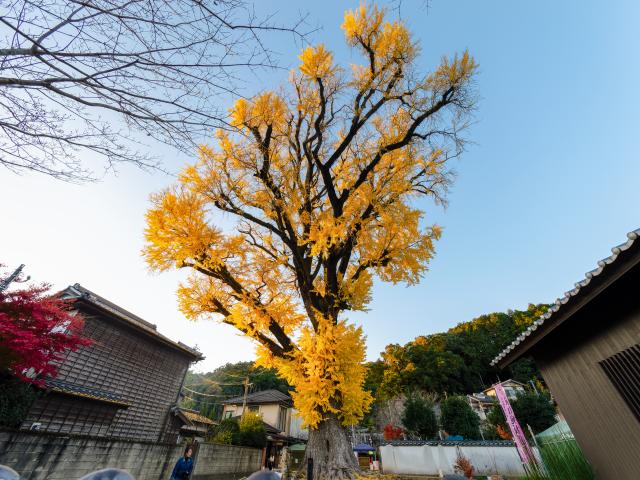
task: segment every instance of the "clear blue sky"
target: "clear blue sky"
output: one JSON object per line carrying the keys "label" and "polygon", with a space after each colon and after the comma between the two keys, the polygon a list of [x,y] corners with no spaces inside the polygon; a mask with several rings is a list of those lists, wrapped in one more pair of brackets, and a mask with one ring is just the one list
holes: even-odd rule
{"label": "clear blue sky", "polygon": [[[477,84],[481,99],[470,137],[475,143],[455,166],[458,175],[446,210],[430,208],[426,219],[443,225],[445,234],[437,247],[437,255],[421,285],[408,288],[377,283],[370,312],[349,316],[364,325],[371,360],[389,343],[403,343],[418,335],[440,331],[484,313],[524,307],[531,302],[551,302],[570,288],[633,229],[640,227],[640,119],[639,2],[543,1],[538,2],[437,0],[429,2],[404,0],[400,11],[423,46],[420,65],[424,71],[434,66],[442,55],[469,49],[481,66]],[[76,281],[155,323],[162,332],[192,345],[197,343],[208,358],[197,369],[206,371],[226,362],[253,358],[251,344],[228,327],[208,322],[193,325],[177,312],[174,292],[179,274],[149,275],[139,254],[148,195],[172,181],[162,174],[149,175],[125,167],[118,177],[110,177],[98,185],[72,186],[34,175],[18,177],[0,170],[0,202],[3,206],[0,262],[10,264],[27,263],[30,275],[62,287]],[[322,28],[311,37],[335,51],[337,60],[347,63],[355,59],[345,46],[340,28],[344,9],[359,3],[327,0],[320,2],[260,1],[259,11],[277,10],[282,23],[292,19],[300,12],[309,12],[309,22]],[[295,66],[296,43],[289,37],[274,37],[271,45],[287,68]],[[248,94],[286,79],[286,72],[262,73],[247,82]],[[187,158],[166,158],[169,166],[179,165]]]}

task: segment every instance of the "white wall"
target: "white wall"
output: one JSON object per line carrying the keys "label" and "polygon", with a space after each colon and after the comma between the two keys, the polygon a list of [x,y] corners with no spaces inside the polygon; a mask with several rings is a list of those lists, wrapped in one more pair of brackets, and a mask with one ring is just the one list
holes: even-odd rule
{"label": "white wall", "polygon": [[475,468],[475,475],[487,475],[523,476],[525,473],[515,446],[428,446],[395,446],[388,445],[380,447],[382,469],[385,474],[418,475],[428,475],[451,474],[455,473],[453,466],[459,452],[467,458]]}

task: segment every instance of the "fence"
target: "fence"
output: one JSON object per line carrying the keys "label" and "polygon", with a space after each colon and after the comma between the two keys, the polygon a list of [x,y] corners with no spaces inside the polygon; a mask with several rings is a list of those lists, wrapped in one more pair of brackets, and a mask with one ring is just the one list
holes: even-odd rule
{"label": "fence", "polygon": [[[165,480],[169,477],[175,463],[183,452],[183,447],[178,445],[128,441],[76,436],[66,436],[42,433],[17,431],[0,431],[0,463],[13,468],[26,480],[75,480],[92,471],[108,467],[117,467],[128,471],[138,480]],[[232,479],[241,477],[260,469],[262,452],[260,449],[214,444],[200,444],[192,480],[210,480],[218,478]]]}
{"label": "fence", "polygon": [[428,475],[453,474],[456,458],[460,454],[467,458],[474,467],[475,475],[499,475],[515,477],[524,476],[525,472],[515,447],[512,442],[430,442],[423,444],[403,445],[401,441],[379,447],[383,472],[387,474],[414,475]]}

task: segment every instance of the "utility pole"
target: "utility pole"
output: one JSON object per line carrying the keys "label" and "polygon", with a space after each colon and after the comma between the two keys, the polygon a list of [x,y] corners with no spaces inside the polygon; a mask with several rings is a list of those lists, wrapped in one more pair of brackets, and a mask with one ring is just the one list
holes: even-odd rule
{"label": "utility pole", "polygon": [[246,408],[248,391],[249,383],[249,378],[245,376],[244,382],[243,380],[244,388],[243,406],[242,415],[241,415],[244,419]]}
{"label": "utility pole", "polygon": [[4,280],[0,281],[0,292],[2,292],[7,289],[12,282],[18,277],[25,266],[25,264],[21,264],[15,271],[6,278]]}

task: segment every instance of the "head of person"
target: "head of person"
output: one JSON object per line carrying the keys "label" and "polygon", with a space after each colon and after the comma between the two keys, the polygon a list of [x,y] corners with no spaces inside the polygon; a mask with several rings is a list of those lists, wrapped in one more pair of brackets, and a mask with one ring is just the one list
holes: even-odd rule
{"label": "head of person", "polygon": [[188,446],[185,449],[184,453],[184,457],[187,458],[191,458],[192,456],[193,451],[192,447]]}

